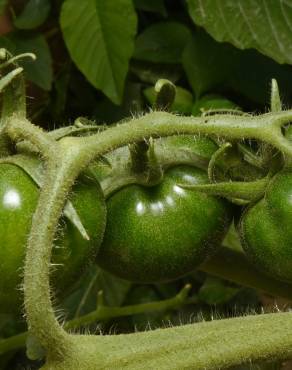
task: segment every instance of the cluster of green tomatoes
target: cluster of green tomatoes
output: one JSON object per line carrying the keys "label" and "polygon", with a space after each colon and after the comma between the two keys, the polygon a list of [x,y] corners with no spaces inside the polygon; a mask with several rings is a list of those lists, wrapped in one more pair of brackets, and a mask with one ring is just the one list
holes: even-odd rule
{"label": "cluster of green tomatoes", "polygon": [[[290,171],[281,169],[281,159],[278,154],[258,143],[241,143],[227,149],[219,155],[221,142],[216,137],[192,136],[185,135],[149,140],[116,149],[94,163],[80,175],[66,204],[55,239],[51,277],[55,288],[61,295],[74,282],[92,261],[111,273],[121,278],[140,283],[166,282],[179,278],[193,271],[219,248],[232,222],[236,225],[245,252],[257,268],[283,281],[292,281],[292,177]],[[0,312],[7,312],[21,307],[22,294],[21,289],[25,251],[33,214],[37,204],[42,180],[43,165],[39,158],[20,146],[14,155],[1,159],[0,174]],[[230,179],[244,181],[267,177],[269,162],[275,162],[278,170],[273,172],[263,193],[246,203],[232,197],[224,197],[197,190],[191,186]],[[211,109],[239,110],[234,103],[219,96],[207,96],[193,104],[193,99],[189,92],[177,87],[175,98],[169,109],[180,114],[200,115]],[[154,104],[155,91],[150,88],[145,91],[146,98]],[[264,158],[265,149],[270,155],[269,159]]]}

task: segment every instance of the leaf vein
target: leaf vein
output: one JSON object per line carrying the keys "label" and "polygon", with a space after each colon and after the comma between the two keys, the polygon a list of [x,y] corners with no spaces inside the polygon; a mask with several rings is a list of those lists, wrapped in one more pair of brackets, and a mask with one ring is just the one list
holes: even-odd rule
{"label": "leaf vein", "polygon": [[253,28],[244,10],[240,1],[239,0],[238,4],[240,12],[241,13],[244,20],[247,25],[248,28],[250,32],[251,36],[257,44],[258,42],[258,36],[256,32]]}
{"label": "leaf vein", "polygon": [[234,36],[228,25],[228,21],[227,23],[224,13],[224,12],[221,5],[221,0],[216,0],[216,4],[220,14],[222,20],[226,31],[229,35],[232,43],[235,45],[239,45],[239,47],[243,47],[242,46],[239,39],[234,37]]}
{"label": "leaf vein", "polygon": [[[283,7],[283,3],[285,3],[285,1],[281,0],[280,1],[280,5],[282,14],[285,21],[290,31],[292,31],[292,25],[289,20],[287,15]],[[291,7],[292,9],[292,6],[291,5],[287,5],[286,3],[286,5]]]}
{"label": "leaf vein", "polygon": [[281,41],[277,32],[277,30],[274,26],[269,9],[267,5],[266,0],[263,0],[263,2],[264,8],[266,13],[270,28],[272,32],[272,34],[280,51],[282,54],[283,56],[284,47]]}

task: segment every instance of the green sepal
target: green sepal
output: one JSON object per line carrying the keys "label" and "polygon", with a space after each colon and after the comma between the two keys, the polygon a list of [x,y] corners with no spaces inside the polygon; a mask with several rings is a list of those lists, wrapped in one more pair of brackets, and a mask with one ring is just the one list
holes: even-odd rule
{"label": "green sepal", "polygon": [[232,147],[232,144],[230,143],[224,143],[214,152],[209,162],[208,167],[208,177],[210,181],[210,182],[214,182],[215,178],[215,169],[218,159],[225,154],[228,149]]}
{"label": "green sepal", "polygon": [[247,182],[243,182],[235,181],[215,183],[211,184],[195,185],[177,184],[182,188],[194,190],[206,193],[207,194],[219,196],[231,199],[247,201],[251,202],[262,197],[269,182],[270,178],[269,176],[255,181]]}
{"label": "green sepal", "polygon": [[271,84],[271,104],[271,112],[278,112],[282,111],[282,104],[280,96],[278,84],[276,80],[277,79],[272,79]]}

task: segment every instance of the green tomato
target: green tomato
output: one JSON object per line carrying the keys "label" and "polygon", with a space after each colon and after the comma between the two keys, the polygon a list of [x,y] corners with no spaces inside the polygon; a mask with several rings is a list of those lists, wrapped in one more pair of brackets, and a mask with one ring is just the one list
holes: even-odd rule
{"label": "green tomato", "polygon": [[208,94],[210,95],[206,95],[200,99],[193,105],[192,110],[192,115],[197,116],[201,115],[202,113],[210,110],[227,109],[233,109],[240,110],[240,107],[233,102],[229,100],[222,96],[214,94]]}
{"label": "green tomato", "polygon": [[243,248],[247,255],[258,269],[280,280],[292,282],[292,180],[292,172],[284,170],[274,176],[267,188],[265,194],[257,203],[253,204],[245,210],[241,219],[239,227]]}
{"label": "green tomato", "polygon": [[129,185],[114,193],[107,201],[108,216],[106,229],[103,242],[97,258],[97,263],[106,270],[124,279],[137,282],[162,282],[176,279],[196,269],[206,258],[212,254],[223,239],[232,218],[232,208],[225,200],[194,191],[184,189],[177,184],[181,183],[188,184],[207,183],[208,179],[205,171],[191,166],[178,166],[170,169],[166,172],[162,183],[151,187],[145,187],[138,185]]}
{"label": "green tomato", "polygon": [[[0,164],[0,292],[0,313],[19,309],[22,297],[21,289],[25,251],[25,247],[30,229],[32,217],[36,207],[39,195],[39,188],[27,173],[18,166],[11,164]],[[76,228],[65,218],[61,219],[60,227],[55,244],[52,263],[61,265],[52,270],[52,278],[57,290],[61,293],[75,280],[90,261],[94,259],[103,236],[106,210],[101,190],[97,188],[96,184],[84,179],[77,182],[73,188],[73,192],[70,199],[91,240],[85,240]]]}
{"label": "green tomato", "polygon": [[[151,187],[144,187],[140,185],[128,185],[115,193],[107,200],[108,216],[104,239],[96,262],[106,270],[122,278],[137,282],[162,282],[176,279],[194,270],[207,258],[212,254],[222,241],[230,224],[233,208],[228,202],[222,199],[191,190],[187,190],[178,186],[179,182],[192,184],[209,182],[205,169],[212,155],[219,148],[213,141],[204,137],[198,137],[186,135],[155,139],[155,152],[160,158],[166,156],[170,152],[176,156],[178,164],[167,171],[161,184]],[[125,160],[127,147],[113,152],[107,157],[113,165],[102,170],[94,169],[101,182],[103,177],[107,176],[112,179],[110,173],[115,165],[128,167]],[[226,99],[221,99],[222,107],[226,107]]]}

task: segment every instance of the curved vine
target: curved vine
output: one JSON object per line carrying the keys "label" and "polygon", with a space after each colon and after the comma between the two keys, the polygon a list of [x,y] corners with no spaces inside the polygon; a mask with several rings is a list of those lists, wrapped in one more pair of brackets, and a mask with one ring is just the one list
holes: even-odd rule
{"label": "curved vine", "polygon": [[[15,91],[8,91],[1,122],[1,135],[17,144],[26,142],[39,153],[45,162],[46,170],[37,208],[34,214],[26,252],[24,272],[24,300],[29,332],[46,349],[46,362],[43,369],[72,369],[123,368],[127,369],[152,368],[166,369],[173,368],[212,369],[240,364],[250,360],[286,359],[292,356],[292,313],[278,313],[221,320],[139,333],[115,336],[110,335],[102,336],[71,334],[57,320],[52,301],[53,291],[50,286],[51,255],[55,234],[62,211],[71,188],[80,173],[88,167],[92,161],[121,146],[148,143],[154,138],[176,135],[210,135],[229,140],[255,139],[262,143],[267,144],[281,151],[287,164],[292,162],[292,145],[282,133],[282,126],[292,121],[292,110],[280,111],[280,104],[274,83],[273,112],[257,116],[226,114],[217,114],[198,117],[182,117],[163,112],[152,112],[88,136],[75,137],[66,135],[57,141],[53,136],[30,123],[25,117],[25,111],[23,103],[17,113],[12,114],[16,107],[11,96],[16,96],[23,87],[22,82]],[[267,180],[263,179],[256,183],[243,185],[255,186],[258,192],[262,192]],[[238,194],[249,199],[249,189],[241,188],[237,185]],[[11,74],[8,81],[14,81],[15,76]],[[208,271],[208,262],[202,268]],[[2,86],[6,87],[6,81],[2,79]],[[16,74],[21,72],[16,69]]]}

